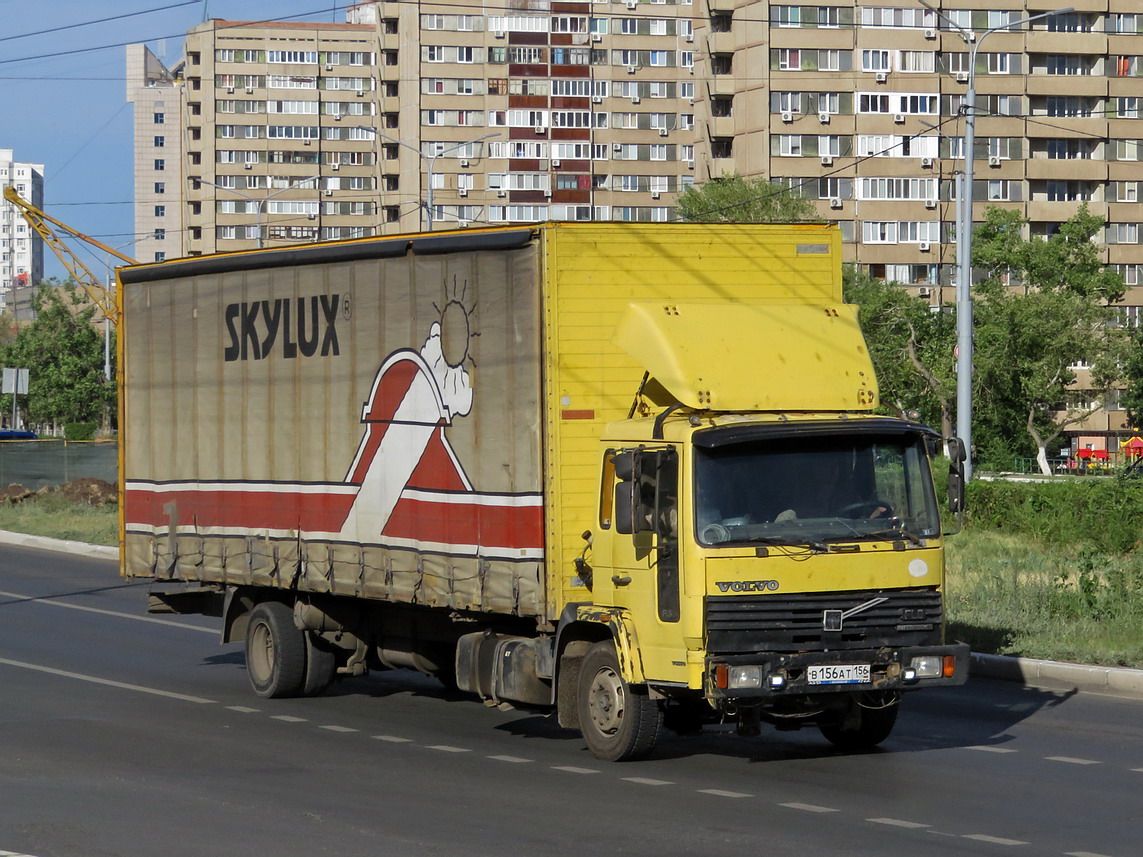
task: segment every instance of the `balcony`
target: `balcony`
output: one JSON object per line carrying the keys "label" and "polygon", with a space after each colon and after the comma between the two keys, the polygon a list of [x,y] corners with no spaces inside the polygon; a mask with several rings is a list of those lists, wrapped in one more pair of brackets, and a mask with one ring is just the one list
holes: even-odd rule
{"label": "balcony", "polygon": [[1104,160],[1089,159],[1051,159],[1040,157],[1035,157],[1025,161],[1025,177],[1030,180],[1068,180],[1107,181],[1108,165]]}

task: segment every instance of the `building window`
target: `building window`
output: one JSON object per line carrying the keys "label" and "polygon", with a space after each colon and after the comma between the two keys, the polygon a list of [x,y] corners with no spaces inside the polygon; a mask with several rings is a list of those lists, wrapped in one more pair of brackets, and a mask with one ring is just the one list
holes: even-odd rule
{"label": "building window", "polygon": [[154,182],[154,193],[159,194],[165,193],[165,182]]}
{"label": "building window", "polygon": [[165,171],[165,159],[154,159],[154,170],[159,171]]}
{"label": "building window", "polygon": [[153,139],[153,147],[160,148],[165,146],[165,136],[155,136]]}
{"label": "building window", "polygon": [[153,213],[155,217],[165,217],[165,205],[155,205],[154,208]]}
{"label": "building window", "polygon": [[161,112],[157,112],[153,114],[153,124],[165,124],[165,114]]}

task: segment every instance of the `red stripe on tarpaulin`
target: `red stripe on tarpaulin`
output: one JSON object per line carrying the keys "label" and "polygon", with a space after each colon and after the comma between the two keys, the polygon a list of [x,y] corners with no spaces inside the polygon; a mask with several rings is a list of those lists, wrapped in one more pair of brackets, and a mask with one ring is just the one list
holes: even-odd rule
{"label": "red stripe on tarpaulin", "polygon": [[501,506],[470,503],[451,503],[415,498],[402,497],[381,534],[385,537],[457,545],[478,545],[491,548],[528,549],[543,549],[543,511],[541,506]]}
{"label": "red stripe on tarpaulin", "polygon": [[428,490],[465,491],[468,487],[458,471],[457,465],[446,447],[447,442],[444,436],[443,425],[434,434],[408,481],[408,487]]}
{"label": "red stripe on tarpaulin", "polygon": [[394,415],[410,389],[420,370],[419,365],[411,360],[400,360],[388,368],[379,380],[375,393],[367,404],[368,409],[362,419],[366,426],[363,450],[348,481],[358,485],[363,481]]}
{"label": "red stripe on tarpaulin", "polygon": [[244,490],[218,491],[184,490],[174,487],[155,491],[127,489],[125,493],[125,525],[169,526],[171,518],[167,504],[175,503],[176,526],[220,527],[259,530],[298,530],[325,532],[335,532],[339,530],[356,498],[355,494],[334,494]]}

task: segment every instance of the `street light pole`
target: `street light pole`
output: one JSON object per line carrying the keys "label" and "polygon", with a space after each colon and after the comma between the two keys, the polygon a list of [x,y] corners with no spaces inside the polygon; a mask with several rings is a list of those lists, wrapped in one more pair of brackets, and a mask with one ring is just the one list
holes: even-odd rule
{"label": "street light pole", "polygon": [[257,232],[257,248],[262,249],[264,245],[263,236],[263,214],[265,204],[271,199],[276,196],[299,187],[303,185],[317,180],[320,176],[311,176],[299,180],[285,187],[260,197],[255,197],[235,189],[222,186],[202,178],[192,179],[220,190],[225,190],[241,197],[250,202],[255,203],[256,226]]}
{"label": "street light pole", "polygon": [[972,443],[972,382],[973,364],[972,248],[974,153],[975,141],[976,57],[982,43],[990,34],[1046,18],[1074,11],[1071,7],[1036,14],[985,30],[977,37],[923,0],[918,0],[921,5],[945,21],[970,47],[967,87],[962,107],[965,121],[962,149],[964,167],[960,186],[956,240],[957,248],[957,277],[956,290],[957,312],[957,434],[965,449],[964,474],[965,483],[971,480],[973,468]]}
{"label": "street light pole", "polygon": [[427,187],[424,205],[425,211],[426,231],[433,231],[433,189],[435,173],[435,162],[437,158],[461,148],[501,135],[498,131],[470,140],[461,142],[445,148],[430,156],[426,156],[419,148],[372,128],[364,126],[356,126],[358,130],[368,131],[392,143],[408,149],[416,154],[423,160],[427,161]]}

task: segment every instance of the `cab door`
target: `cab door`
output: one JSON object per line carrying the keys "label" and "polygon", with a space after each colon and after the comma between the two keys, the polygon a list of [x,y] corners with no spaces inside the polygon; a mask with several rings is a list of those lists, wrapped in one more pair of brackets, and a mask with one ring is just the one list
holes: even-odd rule
{"label": "cab door", "polygon": [[594,594],[597,605],[624,608],[635,622],[646,675],[666,681],[685,681],[685,652],[680,625],[679,478],[679,456],[677,447],[670,444],[606,451],[604,463],[604,488],[601,512],[609,505],[611,513],[604,539],[596,539],[595,558],[599,566],[595,578]]}

